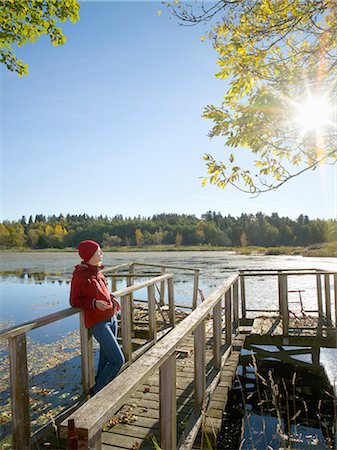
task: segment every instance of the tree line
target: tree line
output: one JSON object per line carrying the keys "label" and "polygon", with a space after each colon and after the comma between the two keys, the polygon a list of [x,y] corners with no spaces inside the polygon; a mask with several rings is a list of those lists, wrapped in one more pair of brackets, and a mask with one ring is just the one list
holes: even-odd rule
{"label": "tree line", "polygon": [[178,246],[207,245],[231,247],[260,246],[264,247],[283,246],[305,246],[337,240],[337,219],[326,220],[320,219],[311,220],[305,215],[301,215],[295,220],[273,213],[269,216],[260,212],[256,214],[243,214],[236,218],[230,215],[224,216],[219,212],[209,211],[198,218],[194,215],[178,214],[157,214],[150,217],[125,217],[118,215],[111,218],[101,216],[95,217],[86,214],[76,215],[58,215],[47,216],[40,214],[27,218],[23,216],[19,221],[3,221],[0,225],[0,246],[4,248],[19,247],[35,249],[76,247],[81,240],[92,239],[98,241],[103,248],[130,246],[171,245]]}

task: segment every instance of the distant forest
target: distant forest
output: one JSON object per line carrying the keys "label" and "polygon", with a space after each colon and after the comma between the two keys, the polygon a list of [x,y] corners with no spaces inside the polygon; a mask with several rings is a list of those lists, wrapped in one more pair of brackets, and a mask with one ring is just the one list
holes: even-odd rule
{"label": "distant forest", "polygon": [[127,246],[141,247],[157,245],[189,246],[204,245],[234,247],[259,246],[263,247],[284,246],[305,246],[337,240],[337,220],[311,220],[305,215],[301,215],[295,220],[274,213],[269,216],[259,213],[254,215],[244,214],[237,218],[209,211],[199,219],[195,215],[175,214],[160,214],[149,217],[125,217],[118,215],[111,218],[101,216],[93,217],[86,214],[78,215],[54,215],[46,217],[42,214],[27,218],[23,216],[20,221],[5,221],[0,224],[0,244],[2,248],[20,247],[36,249],[76,247],[81,240],[90,239],[98,241],[102,247],[109,248]]}

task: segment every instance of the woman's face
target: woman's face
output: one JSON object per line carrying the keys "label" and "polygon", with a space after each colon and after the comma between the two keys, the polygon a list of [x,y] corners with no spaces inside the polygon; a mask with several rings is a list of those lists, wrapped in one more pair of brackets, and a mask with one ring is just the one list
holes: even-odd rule
{"label": "woman's face", "polygon": [[99,247],[94,254],[90,259],[88,262],[90,265],[97,266],[101,265],[101,264],[103,260],[103,253],[100,247]]}

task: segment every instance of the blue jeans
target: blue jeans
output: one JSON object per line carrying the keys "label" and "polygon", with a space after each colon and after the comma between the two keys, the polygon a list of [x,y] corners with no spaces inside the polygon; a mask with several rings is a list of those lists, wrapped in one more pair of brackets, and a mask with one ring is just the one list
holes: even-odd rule
{"label": "blue jeans", "polygon": [[115,316],[110,319],[99,323],[95,325],[91,328],[94,336],[100,345],[100,349],[99,362],[97,372],[95,379],[95,384],[91,391],[95,394],[116,377],[116,376],[125,362],[124,356],[117,341],[117,331],[118,327],[116,318]]}

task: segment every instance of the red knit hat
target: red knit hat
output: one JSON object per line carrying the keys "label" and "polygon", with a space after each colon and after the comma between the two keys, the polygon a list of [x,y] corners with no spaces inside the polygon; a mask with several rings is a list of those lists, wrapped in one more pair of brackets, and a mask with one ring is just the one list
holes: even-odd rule
{"label": "red knit hat", "polygon": [[100,246],[97,242],[90,240],[85,240],[81,242],[80,242],[78,246],[78,251],[79,255],[82,259],[82,260],[86,262],[89,261],[96,251]]}

